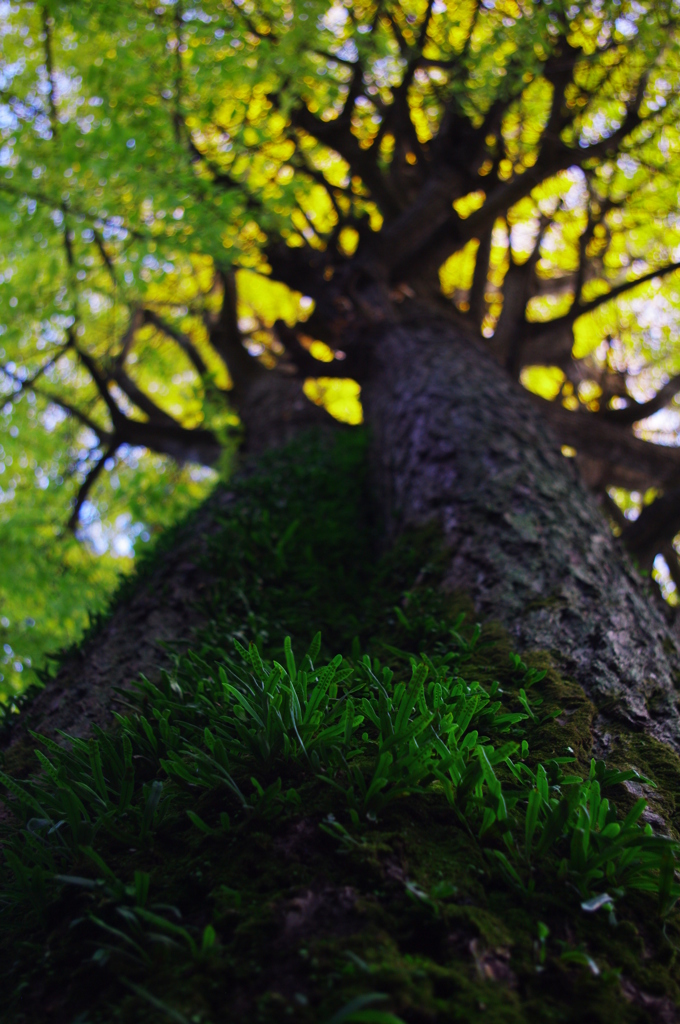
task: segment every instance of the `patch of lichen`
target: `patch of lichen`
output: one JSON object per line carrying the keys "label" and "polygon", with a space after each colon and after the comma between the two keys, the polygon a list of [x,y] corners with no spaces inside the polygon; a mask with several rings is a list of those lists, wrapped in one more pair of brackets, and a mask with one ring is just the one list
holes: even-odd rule
{"label": "patch of lichen", "polygon": [[[328,1022],[358,997],[365,997],[364,1013],[389,1011],[410,1024],[438,1021],[532,1024],[539,1021],[633,1024],[660,1019],[660,998],[678,1001],[680,977],[673,944],[680,944],[680,925],[673,914],[663,928],[649,897],[629,895],[618,903],[616,924],[604,913],[584,914],[578,894],[557,880],[554,863],[537,865],[535,893],[520,892],[493,869],[483,848],[436,789],[398,800],[346,842],[321,828],[330,813],[349,826],[344,807],[332,789],[292,768],[285,781],[297,788],[301,805],[284,807],[277,816],[240,818],[234,798],[225,790],[179,796],[151,839],[133,846],[115,833],[104,837],[98,850],[117,877],[131,882],[135,871],[148,871],[154,902],[178,908],[184,926],[199,935],[208,923],[216,930],[216,944],[193,957],[179,944],[152,944],[142,958],[93,926],[89,893],[68,888],[39,918],[29,915],[0,939],[0,971],[7,998],[0,1019],[8,1024],[36,1024],[46,1019],[93,1024],[260,1022]],[[475,614],[467,595],[440,590],[446,557],[433,528],[403,536],[393,550],[381,556],[370,517],[360,438],[345,437],[333,448],[312,439],[267,459],[263,471],[241,483],[236,513],[214,529],[208,556],[221,579],[204,599],[205,625],[193,645],[199,657],[229,646],[233,638],[256,639],[265,653],[279,657],[282,636],[303,647],[320,627],[327,653],[361,651],[404,672],[396,651],[433,653],[450,645],[452,627],[471,637]],[[545,652],[523,656],[531,667],[548,672],[534,687],[543,700],[537,722],[526,724],[531,760],[574,754],[576,768],[588,772],[595,709],[578,686],[560,676]],[[506,702],[517,709],[522,676],[511,663],[511,639],[497,623],[486,623],[459,670],[466,680],[500,684]],[[674,821],[680,759],[641,735],[624,734],[616,740],[615,763],[635,766],[657,782],[661,808]],[[233,827],[221,835],[205,835],[188,822],[187,808],[212,821],[223,810],[233,815]],[[112,910],[103,896],[96,910],[103,919]],[[86,855],[73,873],[89,873]],[[379,1019],[346,1014],[346,1021]]]}

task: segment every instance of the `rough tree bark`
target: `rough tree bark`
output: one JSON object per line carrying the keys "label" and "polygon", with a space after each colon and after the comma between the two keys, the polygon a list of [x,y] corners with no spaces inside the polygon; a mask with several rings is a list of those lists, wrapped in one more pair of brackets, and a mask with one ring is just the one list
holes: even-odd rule
{"label": "rough tree bark", "polygon": [[606,723],[617,716],[680,750],[680,728],[676,689],[680,660],[678,646],[573,466],[563,455],[548,426],[527,395],[480,346],[444,321],[420,316],[414,321],[383,327],[373,346],[375,368],[363,391],[366,416],[372,435],[376,486],[392,538],[403,529],[435,520],[439,523],[451,556],[444,586],[468,590],[481,614],[504,622],[520,648],[538,648],[550,651],[560,668],[579,683],[600,710],[599,733],[606,751]]}

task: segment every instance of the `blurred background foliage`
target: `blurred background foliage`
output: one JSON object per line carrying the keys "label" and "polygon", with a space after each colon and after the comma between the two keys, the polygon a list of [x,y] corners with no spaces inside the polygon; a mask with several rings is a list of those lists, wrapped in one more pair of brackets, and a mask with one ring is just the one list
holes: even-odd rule
{"label": "blurred background foliage", "polygon": [[[232,469],[236,441],[226,440],[222,459],[216,468],[181,464],[142,448],[123,447],[105,466],[82,509],[76,535],[67,528],[68,510],[99,446],[87,428],[38,391],[24,387],[27,366],[10,362],[0,389],[7,399],[0,414],[0,700],[6,700],[38,679],[49,655],[79,640],[93,616],[104,610],[122,577],[133,570],[135,557],[161,530],[176,523],[205,498],[220,478],[227,479]],[[180,412],[184,424],[202,423],[212,412],[211,425],[238,424],[238,418],[221,404],[213,411],[194,371],[162,335],[145,328],[138,334],[137,357],[140,368],[140,384]],[[267,349],[258,339],[278,318],[295,325],[312,307],[285,286],[249,271],[238,271],[239,320],[254,352]],[[342,422],[361,423],[360,387],[353,380],[320,377],[306,381],[305,393]],[[186,298],[186,278],[168,273],[149,290],[158,305],[168,295]],[[44,374],[49,383],[73,388],[78,370],[64,357]],[[200,344],[201,329],[182,308],[177,321]],[[212,358],[215,381],[229,384],[224,366],[205,345],[206,361]],[[316,358],[325,361],[324,344],[317,342]]]}
{"label": "blurred background foliage", "polygon": [[[377,147],[379,166],[415,167],[452,96],[472,125],[481,123],[495,103],[505,104],[501,123],[488,140],[489,159],[477,170],[485,187],[532,171],[550,105],[551,85],[541,73],[560,33],[583,55],[564,96],[578,115],[573,145],[586,147],[615,133],[643,68],[645,88],[635,150],[554,172],[497,218],[491,235],[481,323],[481,336],[492,340],[504,308],[504,284],[512,267],[525,264],[539,246],[536,273],[540,286],[525,306],[527,323],[550,322],[567,313],[576,299],[595,300],[625,280],[643,283],[577,318],[572,328],[580,381],[549,361],[520,369],[524,387],[569,409],[599,410],[626,400],[605,391],[615,377],[630,397],[643,403],[680,370],[680,277],[672,268],[680,256],[680,137],[675,100],[680,82],[680,51],[669,25],[674,3],[603,0],[521,4],[512,0],[436,0],[430,7],[426,61],[408,71],[409,145],[386,125],[428,5],[422,0],[393,3],[251,0],[141,0],[23,3],[0,0],[0,625],[0,700],[23,688],[50,652],[76,639],[151,537],[193,508],[231,468],[240,430],[224,363],[209,342],[207,323],[220,307],[219,271],[236,267],[239,328],[249,353],[268,367],[284,358],[274,324],[305,325],[315,309],[311,298],[269,279],[268,242],[350,257],[365,237],[382,229],[384,212],[344,157],[289,117],[294,107],[329,124],[343,112],[359,61],[364,69],[362,89],[349,113],[359,155]],[[110,368],[124,356],[127,380],[185,429],[208,428],[222,441],[224,454],[216,465],[178,464],[139,445],[121,445],[109,459],[96,430],[105,431],[108,409],[84,358]],[[339,355],[313,335],[303,340],[320,369],[304,383],[307,396],[349,424],[362,421],[359,384],[322,369]],[[480,241],[472,239],[441,265],[441,289],[462,315],[468,313]],[[678,445],[680,410],[678,400],[634,427],[639,438]],[[101,461],[102,468],[82,507],[77,538],[65,528],[82,483]],[[610,496],[630,519],[654,496],[611,487]],[[484,206],[486,191],[476,188],[453,205],[462,222]],[[122,386],[108,390],[131,423],[144,419]],[[654,569],[671,601],[676,590],[661,559]],[[468,70],[449,76],[447,62]],[[134,320],[141,309],[157,318]]]}
{"label": "blurred background foliage", "polygon": [[16,402],[5,404],[0,449],[0,637],[2,647],[0,692],[8,694],[24,688],[44,661],[45,654],[69,645],[81,635],[91,616],[104,608],[121,575],[131,571],[136,549],[148,543],[158,531],[176,521],[208,493],[216,475],[199,467],[180,467],[171,461],[133,448],[121,454],[113,471],[103,476],[84,507],[78,537],[66,528],[68,504],[79,484],[77,462],[89,450],[82,426],[63,416],[49,403],[28,393]]}

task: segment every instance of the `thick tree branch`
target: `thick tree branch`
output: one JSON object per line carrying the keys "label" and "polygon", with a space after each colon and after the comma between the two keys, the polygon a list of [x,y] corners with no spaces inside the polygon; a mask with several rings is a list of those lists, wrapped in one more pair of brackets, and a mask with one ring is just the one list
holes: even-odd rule
{"label": "thick tree branch", "polygon": [[680,564],[677,553],[672,543],[666,542],[661,546],[660,551],[668,565],[669,573],[676,587],[678,593],[680,594]]}
{"label": "thick tree branch", "polygon": [[63,354],[67,351],[70,346],[69,341],[59,347],[56,353],[43,363],[33,375],[34,376],[23,379],[19,377],[5,365],[0,366],[0,372],[4,374],[15,383],[19,385],[10,397],[10,401],[14,401],[20,397],[25,391],[30,390],[36,391],[35,385],[40,378],[57,363]]}
{"label": "thick tree branch", "polygon": [[[399,211],[377,164],[377,146],[364,151],[350,128],[356,100],[362,95],[364,86],[364,72],[361,63],[357,62],[354,66],[348,94],[341,112],[335,120],[323,121],[313,115],[302,102],[288,113],[291,124],[316,139],[323,145],[334,150],[349,164],[352,174],[361,178],[382,210],[385,216],[393,216]],[[276,96],[270,96],[271,101],[280,109]]]}
{"label": "thick tree branch", "polygon": [[16,395],[29,388],[36,394],[53,404],[61,408],[91,430],[101,441],[110,436],[110,432],[103,428],[90,417],[63,397],[54,395],[44,390],[35,383],[44,370],[50,365],[46,364],[32,379],[24,381],[4,365],[1,369],[5,375],[21,386]]}
{"label": "thick tree branch", "polygon": [[[413,153],[417,155],[422,166],[424,151],[418,138],[411,116],[408,95],[417,69],[423,66],[422,50],[425,46],[433,12],[433,0],[429,1],[418,32],[418,38],[414,46],[409,46],[392,14],[385,10],[384,16],[389,23],[395,36],[402,56],[408,61],[401,82],[393,90],[393,102],[382,111],[383,120],[373,146],[376,151],[382,138],[388,132],[393,132],[397,143],[406,142]],[[390,168],[390,178],[395,186],[399,182],[394,180],[396,171],[404,168],[397,168],[401,154],[396,153]]]}
{"label": "thick tree branch", "polygon": [[73,349],[90,374],[100,396],[105,403],[109,411],[114,429],[122,422],[125,418],[109,391],[106,378],[100,370],[95,361],[88,353],[77,346],[73,330],[71,326],[67,332]]}
{"label": "thick tree branch", "polygon": [[609,486],[619,486],[629,490],[665,489],[680,486],[680,449],[659,445],[637,438],[629,428],[603,420],[598,414],[581,410],[573,412],[566,410],[559,401],[550,402],[536,396],[532,396],[561,442],[576,449],[577,457],[584,457],[590,464],[587,475],[589,485],[596,489],[604,489]]}
{"label": "thick tree branch", "polygon": [[[564,145],[560,137],[565,129],[573,123],[575,114],[568,111],[566,104],[566,90],[573,80],[573,73],[577,62],[584,56],[580,47],[573,47],[566,38],[567,33],[565,31],[560,41],[559,54],[555,54],[549,58],[543,67],[542,75],[551,85],[553,89],[551,108],[539,142],[539,152],[538,163],[550,162]],[[568,53],[564,55],[565,48]]]}
{"label": "thick tree branch", "polygon": [[190,338],[185,334],[174,327],[150,309],[144,309],[143,314],[144,322],[153,326],[176,342],[189,358],[196,371],[201,378],[205,377],[208,372],[208,367]]}
{"label": "thick tree branch", "polygon": [[605,489],[598,495],[598,499],[607,515],[619,529],[621,531],[628,525],[628,521],[620,508]]}
{"label": "thick tree branch", "polygon": [[221,270],[217,273],[223,290],[222,301],[219,313],[216,317],[206,317],[205,320],[212,346],[225,363],[232,381],[234,394],[237,404],[253,384],[255,380],[267,372],[261,364],[247,352],[242,343],[242,336],[238,325],[236,285],[233,271]]}
{"label": "thick tree branch", "polygon": [[404,37],[398,24],[389,10],[385,9],[383,16],[385,20],[389,25],[391,29],[398,46],[401,56],[404,57],[409,53],[410,48]]}
{"label": "thick tree branch", "polygon": [[530,297],[544,232],[548,222],[547,218],[541,218],[539,228],[531,255],[523,264],[517,264],[514,259],[510,242],[509,255],[510,265],[503,286],[503,303],[501,313],[493,335],[489,342],[489,347],[496,359],[514,375],[518,374],[520,366],[519,355],[521,350],[522,328],[525,322],[526,308]]}
{"label": "thick tree branch", "polygon": [[175,426],[178,425],[176,420],[162,409],[146,395],[128,375],[120,364],[115,364],[111,374],[110,379],[117,384],[126,396],[148,417],[150,422]]}
{"label": "thick tree branch", "polygon": [[[572,166],[581,167],[591,160],[616,149],[641,121],[640,109],[647,81],[644,75],[640,81],[636,94],[620,127],[607,138],[586,147],[572,147],[561,141],[556,145],[544,146],[535,165],[522,174],[516,174],[506,183],[498,185],[491,191],[482,207],[463,222],[451,208],[451,203],[459,196],[465,194],[463,186],[464,177],[459,173],[442,177],[436,189],[428,181],[414,204],[381,234],[380,259],[390,278],[408,279],[415,271],[421,276],[429,270],[433,273],[454,252],[460,249],[473,237],[478,237],[515,203],[529,194],[538,183]],[[514,101],[514,96],[505,106]],[[484,179],[478,184],[483,187]]]}
{"label": "thick tree branch", "polygon": [[137,307],[133,307],[127,329],[126,330],[120,341],[120,348],[115,358],[115,366],[123,367],[127,359],[134,342],[136,331],[144,324],[144,318],[142,310]]}
{"label": "thick tree branch", "polygon": [[428,0],[426,10],[418,30],[417,50],[422,51],[427,43],[427,38],[433,14],[434,0]]}
{"label": "thick tree branch", "polygon": [[482,234],[480,239],[476,257],[472,283],[469,295],[469,316],[478,331],[480,330],[486,307],[485,297],[487,285],[493,230],[491,225]]}
{"label": "thick tree branch", "polygon": [[598,416],[610,422],[622,425],[631,425],[652,415],[669,404],[680,391],[680,375],[676,375],[663,386],[651,400],[640,404],[629,397],[629,405],[622,409],[603,409]]}
{"label": "thick tree branch", "polygon": [[111,437],[111,432],[97,424],[94,420],[67,400],[61,396],[57,396],[40,388],[33,387],[34,392],[49,402],[61,408],[69,415],[75,418],[86,427],[90,429],[101,441],[105,441]]}
{"label": "thick tree branch", "polygon": [[78,525],[81,510],[92,488],[103,471],[106,461],[115,454],[117,447],[113,442],[106,449],[86,475],[79,488],[67,526],[74,533]]}
{"label": "thick tree branch", "polygon": [[623,282],[610,288],[610,290],[586,302],[580,303],[575,302],[571,310],[566,315],[551,322],[557,326],[567,322],[574,323],[579,317],[595,310],[605,303],[614,299],[626,293],[640,285],[647,283],[658,277],[663,277],[680,269],[680,260],[650,271],[638,278]]}
{"label": "thick tree branch", "polygon": [[586,211],[587,219],[586,225],[579,238],[578,248],[579,254],[579,261],[574,281],[574,303],[580,303],[584,284],[587,265],[587,249],[593,238],[596,224],[602,222],[604,209],[597,218],[593,215],[592,206],[593,200],[588,177],[586,182],[589,198]]}
{"label": "thick tree branch", "polygon": [[[351,69],[355,67],[356,62],[340,56],[341,55],[326,52],[316,47],[310,47],[307,51],[323,58],[327,61],[331,61]],[[276,38],[274,34],[270,34],[268,38],[276,42]]]}
{"label": "thick tree branch", "polygon": [[167,455],[180,464],[193,463],[211,466],[218,462],[222,449],[220,441],[211,430],[203,428],[187,428],[175,423],[171,423],[134,420],[126,418],[117,431],[114,438],[118,444],[127,444],[133,447],[144,447],[159,454]]}
{"label": "thick tree branch", "polygon": [[676,487],[668,490],[650,504],[643,507],[637,519],[628,523],[622,532],[621,537],[628,548],[638,560],[644,570],[651,570],[654,558],[664,545],[670,543],[680,530],[680,488]]}
{"label": "thick tree branch", "polygon": [[559,364],[570,357],[573,344],[573,325],[579,317],[594,311],[604,304],[615,299],[624,294],[659,277],[663,277],[680,269],[680,262],[674,262],[663,267],[657,268],[636,279],[622,282],[585,303],[574,302],[568,313],[551,321],[541,322],[526,322],[523,329],[525,339],[521,351],[521,358],[524,365],[547,363]]}
{"label": "thick tree branch", "polygon": [[117,288],[117,279],[114,265],[105,247],[103,239],[96,227],[94,227],[93,232],[95,243],[114,287]]}

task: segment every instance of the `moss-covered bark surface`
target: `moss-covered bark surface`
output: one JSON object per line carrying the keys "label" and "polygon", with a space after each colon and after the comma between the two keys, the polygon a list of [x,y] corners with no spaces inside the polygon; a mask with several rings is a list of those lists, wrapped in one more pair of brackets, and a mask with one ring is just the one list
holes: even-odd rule
{"label": "moss-covered bark surface", "polygon": [[[396,1021],[583,1022],[675,1021],[680,989],[680,917],[673,907],[675,848],[659,838],[680,833],[680,759],[656,741],[618,726],[597,741],[611,774],[597,776],[611,809],[589,824],[604,858],[591,878],[583,849],[584,817],[564,801],[592,771],[594,708],[579,686],[557,675],[546,654],[514,656],[506,632],[489,622],[478,631],[467,598],[439,590],[444,563],[434,531],[410,535],[381,557],[365,491],[363,442],[349,435],[331,444],[310,439],[266,459],[260,472],[239,484],[236,504],[212,536],[206,558],[217,584],[203,598],[201,631],[158,686],[140,686],[117,730],[71,748],[70,755],[36,742],[34,782],[26,774],[26,748],[4,755],[4,795],[17,820],[4,825],[0,886],[1,1020],[11,1022],[162,1022],[281,1021],[392,1024]],[[229,689],[240,671],[234,645],[254,642],[267,663],[281,662],[278,680],[293,679],[286,635],[298,662],[318,629],[323,637],[317,665],[344,656],[326,715],[340,731],[324,745],[297,720],[280,747],[265,746],[248,712]],[[449,736],[453,745],[475,730],[465,754],[468,774],[454,786],[445,759],[433,746],[428,771],[416,778],[414,765],[441,719],[447,691],[453,710],[472,700],[471,722]],[[422,681],[413,690],[412,733],[391,751],[404,770],[364,799],[356,775],[375,780],[391,701],[408,691],[412,672]],[[642,796],[649,801],[624,852],[615,847],[627,814],[640,814]],[[544,785],[547,795],[533,839],[527,842],[529,803]],[[550,814],[562,805],[566,816],[550,841]],[[490,774],[478,766],[501,750]],[[271,705],[286,723],[286,702]],[[347,713],[348,692],[357,706]]]}

